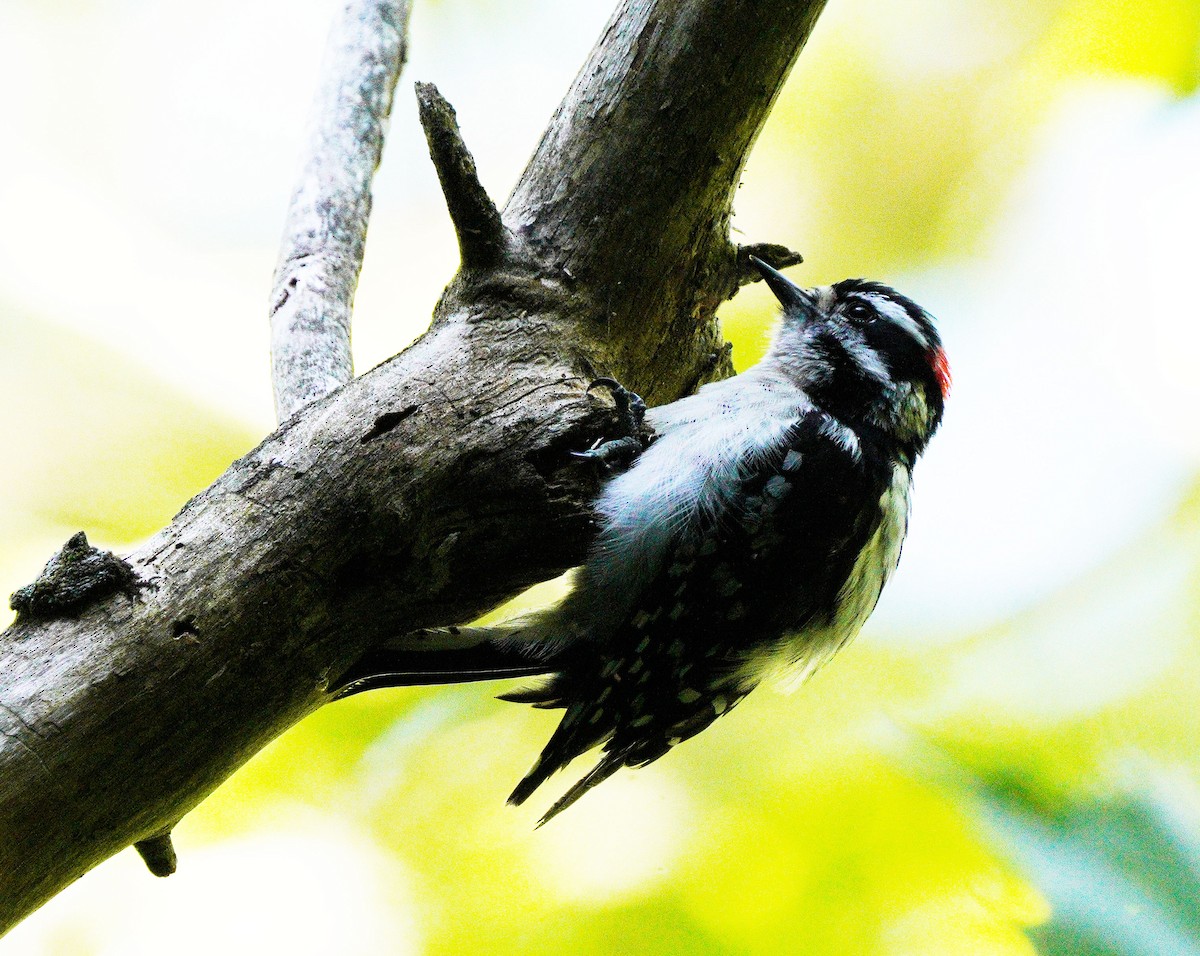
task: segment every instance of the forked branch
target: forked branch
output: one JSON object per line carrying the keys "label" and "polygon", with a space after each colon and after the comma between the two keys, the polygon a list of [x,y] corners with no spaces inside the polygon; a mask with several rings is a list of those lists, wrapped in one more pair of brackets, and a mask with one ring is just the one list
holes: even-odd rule
{"label": "forked branch", "polygon": [[[125,560],[140,587],[108,590],[68,609],[21,617],[0,639],[0,927],[8,927],[110,854],[139,842],[166,869],[165,832],[267,742],[331,698],[331,684],[378,647],[403,648],[407,634],[470,620],[521,589],[580,562],[590,539],[595,475],[570,455],[606,432],[611,412],[583,391],[594,377],[611,374],[652,401],[673,399],[697,382],[730,371],[714,312],[744,278],[729,233],[730,205],[747,153],[823,4],[821,0],[623,0],[551,123],[500,219],[512,244],[497,266],[487,265],[502,236],[452,135],[438,172],[450,174],[465,267],[442,296],[429,332],[397,357],[290,415],[289,411],[350,374],[337,348],[307,350],[304,334],[294,341],[297,373],[280,406],[284,424],[182,509],[171,523]],[[301,237],[332,237],[338,250],[361,250],[361,232],[342,232],[340,214],[297,229]],[[312,282],[317,300],[349,303],[354,284],[332,281]],[[331,192],[327,201],[342,210],[365,208],[364,191]],[[354,162],[331,143],[328,164],[335,172]],[[317,327],[340,333],[346,323],[317,311]],[[398,23],[378,21],[371,35],[400,36]],[[300,311],[278,321],[306,330]]]}

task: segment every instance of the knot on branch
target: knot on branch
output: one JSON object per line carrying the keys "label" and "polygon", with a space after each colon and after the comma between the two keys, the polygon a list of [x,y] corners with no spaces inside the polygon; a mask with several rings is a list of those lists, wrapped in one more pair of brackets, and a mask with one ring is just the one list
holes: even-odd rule
{"label": "knot on branch", "polygon": [[458,239],[462,270],[493,267],[501,261],[508,247],[509,237],[498,210],[479,180],[475,163],[461,136],[454,110],[432,83],[416,83],[420,119]]}
{"label": "knot on branch", "polygon": [[134,844],[135,848],[152,874],[157,877],[166,877],[172,875],[177,869],[177,857],[170,832],[168,831]]}
{"label": "knot on branch", "polygon": [[84,532],[80,531],[71,537],[61,550],[52,557],[34,582],[14,592],[10,598],[10,608],[25,617],[51,617],[79,611],[87,604],[116,592],[123,592],[133,598],[147,584],[139,580],[131,565],[110,552],[98,550],[90,545]]}

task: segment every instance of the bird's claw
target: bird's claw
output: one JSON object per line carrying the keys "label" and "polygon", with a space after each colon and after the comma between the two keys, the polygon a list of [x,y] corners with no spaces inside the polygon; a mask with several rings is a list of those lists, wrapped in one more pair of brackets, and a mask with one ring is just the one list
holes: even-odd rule
{"label": "bird's claw", "polygon": [[627,437],[637,437],[643,435],[645,431],[644,423],[647,407],[641,396],[627,389],[616,380],[609,377],[601,377],[592,381],[585,390],[589,393],[597,387],[604,387],[609,389]]}
{"label": "bird's claw", "polygon": [[597,387],[607,388],[611,393],[617,412],[621,437],[606,441],[599,441],[591,448],[582,452],[571,452],[572,456],[597,463],[608,473],[621,471],[628,467],[651,443],[653,436],[645,423],[647,407],[643,399],[637,394],[627,389],[616,380],[609,377],[601,377],[592,381],[585,390],[589,393]]}
{"label": "bird's claw", "polygon": [[641,439],[631,436],[603,442],[583,452],[570,452],[573,457],[598,463],[606,472],[619,472],[628,467],[644,449]]}

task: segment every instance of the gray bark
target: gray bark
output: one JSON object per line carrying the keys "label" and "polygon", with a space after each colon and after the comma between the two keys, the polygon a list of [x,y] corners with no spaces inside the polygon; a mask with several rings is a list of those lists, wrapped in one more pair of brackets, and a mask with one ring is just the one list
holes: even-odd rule
{"label": "gray bark", "polygon": [[352,379],[350,331],[353,298],[360,275],[372,199],[371,182],[381,157],[395,87],[406,57],[409,0],[350,0],[343,8],[329,36],[320,84],[312,106],[303,171],[289,205],[270,305],[273,386],[277,419],[283,421],[305,405]]}
{"label": "gray bark", "polygon": [[[713,313],[745,277],[737,250],[729,241],[730,202],[750,146],[823,4],[822,0],[624,0],[564,100],[502,215],[501,240],[470,256],[437,305],[430,331],[405,352],[299,411],[126,560],[144,586],[110,590],[80,608],[22,616],[0,639],[0,925],[8,927],[104,858],[138,841],[162,851],[161,835],[268,741],[329,700],[328,687],[370,648],[425,627],[465,622],[523,588],[580,562],[592,533],[589,509],[597,477],[567,453],[587,446],[611,424],[610,408],[583,392],[591,378],[610,373],[657,403],[731,371]],[[463,200],[471,179],[449,175],[450,207]]]}

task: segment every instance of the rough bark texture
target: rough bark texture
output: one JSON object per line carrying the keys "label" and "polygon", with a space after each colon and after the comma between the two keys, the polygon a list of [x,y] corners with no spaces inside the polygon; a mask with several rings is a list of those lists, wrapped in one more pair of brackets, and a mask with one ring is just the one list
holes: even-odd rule
{"label": "rough bark texture", "polygon": [[372,201],[371,182],[381,156],[395,88],[406,57],[409,0],[349,0],[331,30],[321,82],[313,102],[304,168],[288,209],[280,258],[273,284],[270,308],[273,382],[277,420],[282,421],[313,400],[351,380],[350,328],[353,298],[360,274]]}
{"label": "rough bark texture", "polygon": [[438,303],[430,331],[404,353],[295,414],[127,560],[143,585],[107,593],[60,612],[21,616],[0,641],[0,927],[8,927],[102,859],[135,842],[155,841],[265,743],[328,700],[327,685],[374,645],[421,627],[466,621],[525,587],[579,562],[590,538],[595,475],[566,453],[589,445],[612,422],[609,407],[583,391],[591,377],[611,373],[657,403],[731,370],[713,315],[744,277],[729,235],[730,200],[750,146],[822,5],[822,0],[624,0],[553,120],[502,216],[505,240],[499,252],[460,271]]}

